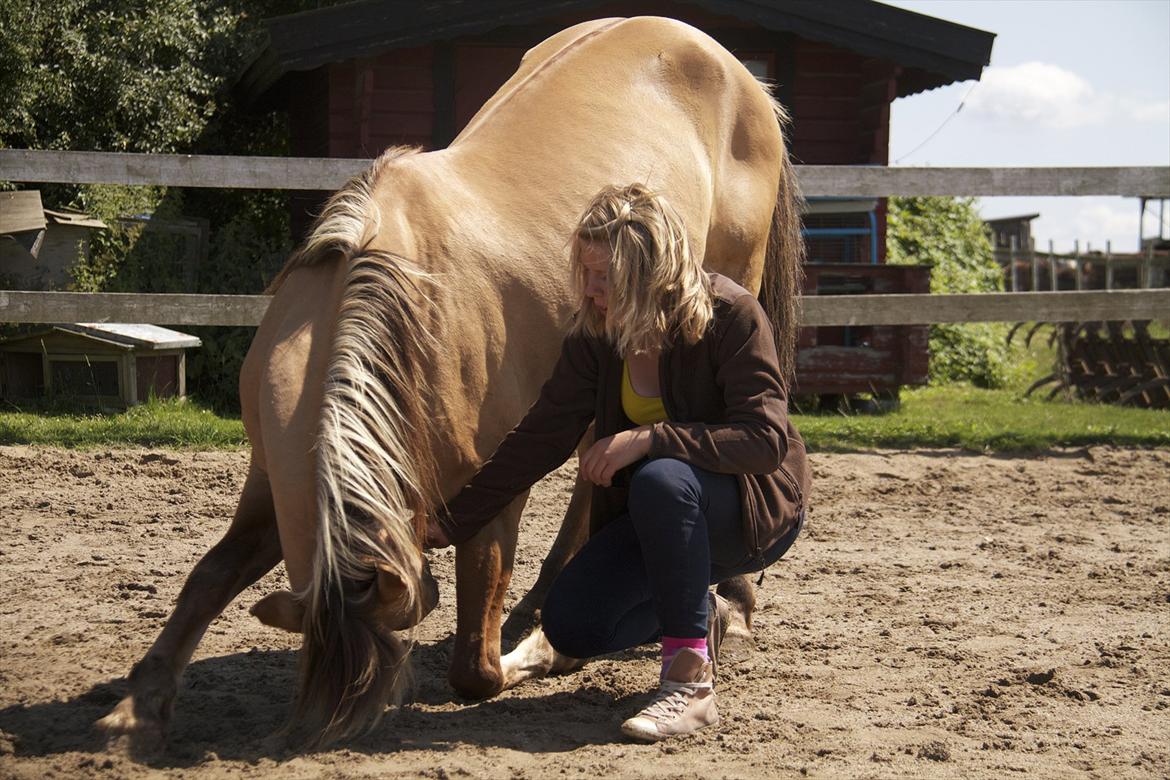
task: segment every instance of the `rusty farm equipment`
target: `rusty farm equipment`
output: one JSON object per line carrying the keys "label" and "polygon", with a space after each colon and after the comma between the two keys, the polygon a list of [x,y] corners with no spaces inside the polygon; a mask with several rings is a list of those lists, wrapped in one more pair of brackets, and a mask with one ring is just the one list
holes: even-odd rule
{"label": "rusty farm equipment", "polygon": [[[1126,321],[1122,322],[1031,323],[1024,338],[1028,346],[1036,335],[1048,328],[1049,345],[1056,347],[1057,358],[1054,372],[1031,385],[1026,395],[1050,386],[1048,399],[1062,392],[1082,399],[1148,408],[1170,409],[1170,338],[1159,338],[1150,334],[1149,321]],[[1008,342],[1028,324],[1019,322],[1009,331]]]}

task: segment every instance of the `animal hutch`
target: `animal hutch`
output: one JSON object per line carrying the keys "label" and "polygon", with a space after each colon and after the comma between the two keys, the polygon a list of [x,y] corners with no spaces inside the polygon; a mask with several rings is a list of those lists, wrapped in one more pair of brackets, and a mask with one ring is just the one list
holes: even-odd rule
{"label": "animal hutch", "polygon": [[80,259],[89,257],[90,241],[94,231],[108,229],[106,224],[86,213],[70,209],[44,209],[39,190],[0,192],[0,284],[26,290],[63,289],[72,281],[70,270]]}
{"label": "animal hutch", "polygon": [[[978,79],[990,57],[993,34],[867,0],[764,0],[752,3],[712,0],[634,2],[485,0],[481,2],[366,0],[266,20],[267,38],[234,85],[238,98],[258,110],[284,110],[289,117],[292,155],[322,157],[373,157],[388,145],[407,144],[443,149],[516,68],[526,50],[558,30],[601,17],[655,15],[675,18],[702,29],[739,57],[753,74],[775,85],[775,94],[793,116],[789,147],[797,164],[888,165],[890,106],[895,99],[963,80]],[[804,293],[810,295],[929,291],[929,269],[885,265],[885,200],[812,201],[804,229],[810,250]],[[895,392],[900,385],[925,383],[927,373],[927,332],[925,327],[804,328],[796,380],[800,394]],[[327,193],[307,192],[294,196],[292,222],[299,239]]]}
{"label": "animal hutch", "polygon": [[150,398],[185,398],[185,351],[201,346],[201,340],[193,336],[153,325],[109,323],[59,325],[0,341],[0,400],[16,401],[53,396],[83,403],[117,407],[134,405]]}

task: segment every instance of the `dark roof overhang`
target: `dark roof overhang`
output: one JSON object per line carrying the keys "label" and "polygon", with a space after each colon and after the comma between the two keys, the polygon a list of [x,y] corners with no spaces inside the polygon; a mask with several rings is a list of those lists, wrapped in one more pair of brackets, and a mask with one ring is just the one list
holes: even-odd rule
{"label": "dark roof overhang", "polygon": [[[566,13],[581,12],[604,4],[607,0],[361,0],[357,2],[267,19],[265,44],[238,76],[234,89],[245,102],[256,102],[288,73],[315,69],[329,63],[374,56],[385,51],[480,34],[506,26],[525,24]],[[773,30],[828,43],[862,54],[894,62],[903,68],[898,80],[898,97],[964,80],[978,79],[989,60],[995,34],[867,0],[677,0],[716,13],[730,16]]]}

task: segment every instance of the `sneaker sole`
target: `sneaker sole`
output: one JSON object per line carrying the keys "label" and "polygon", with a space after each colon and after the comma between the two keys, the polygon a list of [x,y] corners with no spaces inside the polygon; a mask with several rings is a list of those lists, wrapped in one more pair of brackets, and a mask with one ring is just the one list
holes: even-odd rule
{"label": "sneaker sole", "polygon": [[[645,721],[639,722],[638,718],[631,718],[622,724],[621,731],[624,735],[638,741],[648,743],[656,742],[678,736],[688,736],[685,734],[679,735],[663,734],[657,730],[656,726]],[[688,733],[692,734],[702,730],[716,726],[721,722],[717,716],[716,719],[710,723],[700,727],[694,731]]]}
{"label": "sneaker sole", "polygon": [[656,742],[666,738],[667,736],[658,731],[656,727],[652,724],[646,724],[640,723],[635,719],[630,719],[622,724],[621,730],[624,735],[633,739],[643,742]]}

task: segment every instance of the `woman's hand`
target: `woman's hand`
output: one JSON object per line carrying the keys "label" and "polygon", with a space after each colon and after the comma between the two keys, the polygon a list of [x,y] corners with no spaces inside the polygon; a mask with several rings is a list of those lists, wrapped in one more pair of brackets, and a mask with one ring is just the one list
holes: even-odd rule
{"label": "woman's hand", "polygon": [[644,426],[634,429],[623,431],[595,442],[580,460],[580,473],[588,481],[604,487],[609,487],[616,472],[646,456],[650,447],[650,426]]}

